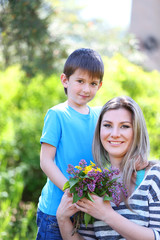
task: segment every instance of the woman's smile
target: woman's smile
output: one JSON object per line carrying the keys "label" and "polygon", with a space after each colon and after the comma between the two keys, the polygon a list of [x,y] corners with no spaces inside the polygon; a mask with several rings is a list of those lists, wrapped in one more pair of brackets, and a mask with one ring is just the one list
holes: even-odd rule
{"label": "woman's smile", "polygon": [[121,160],[128,151],[133,140],[133,134],[132,117],[131,113],[127,109],[121,108],[120,109],[116,109],[107,111],[103,116],[101,125],[100,134],[101,142],[106,151],[108,152],[111,163],[114,160],[122,161]]}
{"label": "woman's smile", "polygon": [[123,143],[122,141],[108,141],[110,144],[115,145],[115,146]]}

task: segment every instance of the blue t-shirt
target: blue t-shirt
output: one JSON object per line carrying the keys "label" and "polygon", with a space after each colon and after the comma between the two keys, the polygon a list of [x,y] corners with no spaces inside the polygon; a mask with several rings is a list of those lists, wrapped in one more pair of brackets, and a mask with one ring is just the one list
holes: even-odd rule
{"label": "blue t-shirt", "polygon": [[[102,107],[95,107],[93,108],[89,107],[89,114],[82,114],[78,112],[72,108],[65,102],[55,106],[48,110],[44,120],[44,125],[40,142],[48,143],[56,147],[55,163],[59,168],[66,178],[69,179],[69,175],[67,172],[68,164],[71,164],[75,166],[78,165],[81,159],[85,159],[88,165],[93,160],[92,151],[92,144],[95,128],[100,111]],[[47,214],[51,215],[55,215],[63,193],[61,190],[48,179],[44,187],[43,187],[38,206],[41,211]]]}

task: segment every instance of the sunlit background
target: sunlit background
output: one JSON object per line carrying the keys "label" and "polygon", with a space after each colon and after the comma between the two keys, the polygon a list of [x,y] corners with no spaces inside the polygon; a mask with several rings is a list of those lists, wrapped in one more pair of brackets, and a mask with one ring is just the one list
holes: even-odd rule
{"label": "sunlit background", "polygon": [[126,29],[129,27],[131,14],[131,7],[132,1],[130,0],[111,0],[113,1],[107,0],[101,0],[97,1],[87,0],[79,0],[79,4],[80,3],[84,5],[84,9],[81,12],[81,16],[86,19],[92,19],[97,18],[101,19],[107,24],[109,28],[118,27],[119,27],[125,30]]}
{"label": "sunlit background", "polygon": [[63,70],[63,65],[69,54],[77,48],[82,47],[92,48],[100,53],[104,62],[105,70],[103,85],[90,105],[102,105],[111,98],[120,95],[128,95],[138,102],[144,113],[151,145],[150,159],[160,159],[160,72],[160,36],[159,32],[160,14],[160,0],[101,0],[97,1],[89,0],[41,0],[35,1],[27,0],[19,1],[0,0],[0,119],[0,240],[22,240],[35,239],[37,230],[36,223],[36,211],[38,199],[46,179],[39,166],[40,138],[45,114],[50,107],[67,100],[60,82],[60,75]]}

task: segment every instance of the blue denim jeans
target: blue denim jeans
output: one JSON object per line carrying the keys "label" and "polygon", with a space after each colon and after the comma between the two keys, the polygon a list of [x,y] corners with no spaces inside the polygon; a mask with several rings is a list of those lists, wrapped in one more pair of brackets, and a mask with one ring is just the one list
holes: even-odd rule
{"label": "blue denim jeans", "polygon": [[38,229],[37,236],[36,240],[63,240],[61,236],[58,224],[56,217],[57,216],[52,216],[44,213],[38,209],[37,212],[37,223]]}

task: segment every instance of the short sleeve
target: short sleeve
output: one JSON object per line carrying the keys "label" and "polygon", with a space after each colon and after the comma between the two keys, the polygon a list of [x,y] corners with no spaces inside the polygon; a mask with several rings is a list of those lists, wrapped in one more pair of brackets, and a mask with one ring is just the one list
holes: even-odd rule
{"label": "short sleeve", "polygon": [[44,119],[44,124],[41,138],[40,139],[40,143],[47,143],[52,145],[56,148],[61,137],[61,126],[60,121],[58,117],[58,115],[56,111],[52,109],[49,109]]}

